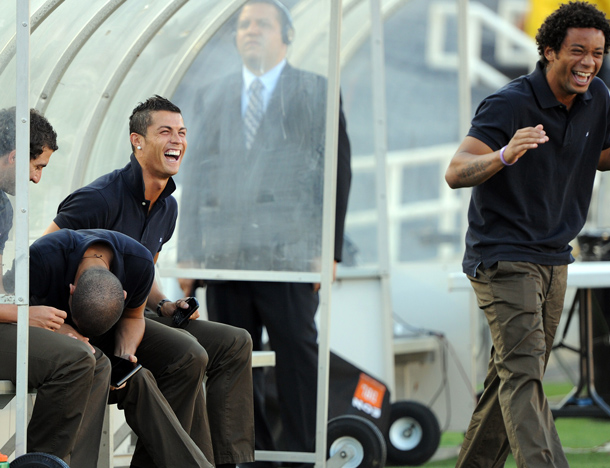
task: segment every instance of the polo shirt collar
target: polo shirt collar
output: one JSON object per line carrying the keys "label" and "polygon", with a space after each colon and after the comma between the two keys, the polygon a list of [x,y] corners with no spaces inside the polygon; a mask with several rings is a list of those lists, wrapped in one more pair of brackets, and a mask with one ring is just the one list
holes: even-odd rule
{"label": "polo shirt collar", "polygon": [[[553,93],[548,83],[545,73],[545,65],[540,61],[538,61],[535,70],[530,75],[530,80],[535,95],[542,108],[552,108],[561,105]],[[576,100],[589,101],[593,96],[588,88],[584,94],[576,96]]]}
{"label": "polo shirt collar", "polygon": [[[137,199],[142,202],[145,201],[145,190],[142,172],[142,169],[133,152],[130,156],[130,162],[126,169],[131,169],[125,171],[124,174],[127,184],[130,190]],[[163,200],[171,195],[175,191],[176,187],[175,183],[172,177],[170,177],[166,186],[159,197],[158,201]]]}
{"label": "polo shirt collar", "polygon": [[119,255],[115,247],[109,240],[90,234],[79,233],[83,236],[79,239],[75,239],[78,243],[76,247],[69,255],[70,259],[68,263],[67,273],[66,277],[73,285],[75,276],[83,256],[88,248],[95,243],[104,244],[110,247],[113,252],[113,259],[110,265],[110,271],[122,282],[123,280],[121,272],[124,271],[124,265],[122,256]]}

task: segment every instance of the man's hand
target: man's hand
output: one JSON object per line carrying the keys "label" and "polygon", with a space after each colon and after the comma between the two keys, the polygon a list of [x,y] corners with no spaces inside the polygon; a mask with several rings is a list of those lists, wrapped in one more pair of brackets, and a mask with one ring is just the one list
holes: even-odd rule
{"label": "man's hand", "polygon": [[[126,354],[119,356],[120,357],[134,363],[137,363],[137,358],[135,355],[131,354]],[[126,382],[121,385],[122,386],[116,387],[110,385],[110,390],[112,391],[121,389],[125,387],[127,382]]]}
{"label": "man's hand", "polygon": [[[529,150],[536,148],[540,145],[546,143],[549,139],[541,124],[534,127],[528,127],[517,130],[502,153],[502,149],[493,152],[488,145],[473,137],[467,136],[462,142],[451,161],[445,175],[445,179],[448,185],[453,189],[465,187],[472,187],[482,184],[508,165],[512,165]],[[501,162],[503,157],[505,162]]]}
{"label": "man's hand", "polygon": [[44,306],[32,306],[29,310],[29,325],[35,327],[46,329],[53,331],[58,331],[67,317],[67,312],[52,307]]}
{"label": "man's hand", "polygon": [[65,335],[83,342],[83,343],[87,344],[92,353],[95,354],[95,350],[89,342],[89,338],[84,336],[77,331],[73,327],[69,325],[64,323],[57,331],[59,333]]}
{"label": "man's hand", "polygon": [[546,133],[543,129],[543,125],[540,124],[535,127],[530,127],[519,129],[515,134],[508,144],[504,153],[504,159],[509,164],[513,164],[519,160],[525,153],[528,150],[536,148],[541,144],[546,143],[549,139]]}
{"label": "man's hand", "polygon": [[[188,309],[189,305],[186,301],[187,298],[183,298],[173,302],[167,302],[162,305],[161,310],[163,316],[168,317],[173,317],[178,307],[179,308],[184,309]],[[189,318],[191,321],[200,317],[199,310],[196,310]]]}

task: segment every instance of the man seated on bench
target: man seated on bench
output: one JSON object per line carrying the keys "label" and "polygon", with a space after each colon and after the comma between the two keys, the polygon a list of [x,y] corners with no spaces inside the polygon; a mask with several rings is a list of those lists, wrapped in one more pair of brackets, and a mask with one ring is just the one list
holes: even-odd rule
{"label": "man seated on bench", "polygon": [[[134,108],[129,120],[131,146],[133,151],[126,166],[105,175],[72,193],[60,204],[57,215],[45,233],[53,232],[61,228],[78,229],[108,229],[121,232],[142,243],[150,252],[156,263],[162,247],[173,236],[178,212],[177,202],[172,194],[176,188],[173,178],[178,172],[187,148],[186,129],[180,109],[170,101],[160,96],[153,96]],[[191,320],[183,336],[186,341],[194,337],[206,350],[208,359],[202,370],[207,376],[205,392],[200,388],[190,412],[177,410],[173,403],[184,404],[181,399],[167,399],[188,432],[192,428],[198,435],[195,440],[208,459],[218,468],[233,468],[238,464],[254,461],[254,421],[251,359],[252,355],[252,339],[246,330],[224,324],[200,320]],[[178,309],[187,307],[185,300],[169,301],[155,281],[147,300],[148,308],[153,311],[153,317],[147,316],[147,325],[166,328],[172,323],[172,317]],[[134,458],[138,466],[152,466],[152,462],[143,451],[137,451]],[[166,397],[165,388],[160,385],[160,389]],[[165,348],[170,355],[175,351]]]}
{"label": "man seated on bench", "polygon": [[[28,428],[27,448],[31,452],[42,452],[56,455],[76,468],[94,468],[97,464],[97,458],[90,455],[98,453],[110,374],[109,360],[100,352],[93,354],[85,344],[70,337],[55,333],[63,323],[67,315],[65,311],[50,306],[32,306],[29,311],[29,336],[28,385],[38,390],[36,401]],[[15,130],[15,108],[0,110],[0,253],[2,253],[12,225],[12,207],[6,195],[15,195],[15,163],[16,153]],[[32,109],[30,113],[30,179],[34,184],[40,181],[42,170],[48,163],[51,155],[57,148],[57,136],[48,120]],[[17,306],[3,303],[0,307],[0,379],[16,382]]]}
{"label": "man seated on bench", "polygon": [[[70,334],[93,349],[97,355],[100,348],[107,355],[113,354],[141,364],[143,368],[129,379],[125,385],[110,392],[109,401],[125,411],[126,420],[139,438],[131,466],[140,468],[159,467],[211,468],[212,466],[194,440],[203,430],[195,417],[188,426],[179,420],[178,414],[192,413],[194,401],[202,385],[207,357],[205,350],[182,330],[172,328],[144,319],[144,308],[154,280],[154,264],[150,252],[138,242],[119,232],[97,229],[76,231],[64,229],[39,238],[30,248],[30,292],[33,303],[51,306],[67,312],[66,320],[58,329],[59,333]],[[106,288],[115,292],[102,299],[97,296],[98,291]],[[97,458],[97,452],[89,452],[88,457]],[[108,391],[109,379],[103,387]],[[103,404],[98,410],[103,414]],[[76,463],[72,468],[81,468]]]}

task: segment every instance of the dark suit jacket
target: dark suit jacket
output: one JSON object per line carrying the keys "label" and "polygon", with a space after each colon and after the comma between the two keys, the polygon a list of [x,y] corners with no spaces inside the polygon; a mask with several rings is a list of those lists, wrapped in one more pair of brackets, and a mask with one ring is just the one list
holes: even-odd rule
{"label": "dark suit jacket", "polygon": [[[180,208],[179,259],[194,261],[208,268],[221,268],[310,271],[316,269],[314,262],[320,257],[321,239],[326,97],[326,81],[323,77],[294,68],[287,64],[280,76],[250,150],[246,151],[241,110],[242,74],[233,75],[202,90],[196,98],[200,107],[195,144],[189,149],[181,171],[184,178]],[[350,148],[344,115],[341,110],[339,124],[335,259],[340,261],[345,218],[351,177]]]}

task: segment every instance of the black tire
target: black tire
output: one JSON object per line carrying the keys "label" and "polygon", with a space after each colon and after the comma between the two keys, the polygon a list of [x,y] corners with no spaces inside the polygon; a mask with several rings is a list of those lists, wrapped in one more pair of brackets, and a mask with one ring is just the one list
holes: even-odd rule
{"label": "black tire", "polygon": [[371,422],[363,417],[352,415],[347,415],[334,418],[328,422],[327,443],[327,458],[331,457],[340,450],[342,446],[348,445],[356,452],[356,456],[343,465],[343,468],[384,468],[386,460],[386,448],[383,436],[378,428]]}
{"label": "black tire", "polygon": [[390,421],[388,431],[385,438],[387,449],[388,460],[394,465],[418,466],[423,464],[433,456],[439,446],[441,432],[437,419],[430,409],[420,403],[409,401],[400,401],[392,404],[390,410]]}
{"label": "black tire", "polygon": [[69,466],[61,459],[53,455],[35,452],[34,453],[30,453],[17,457],[14,461],[10,463],[10,468],[69,468]]}

